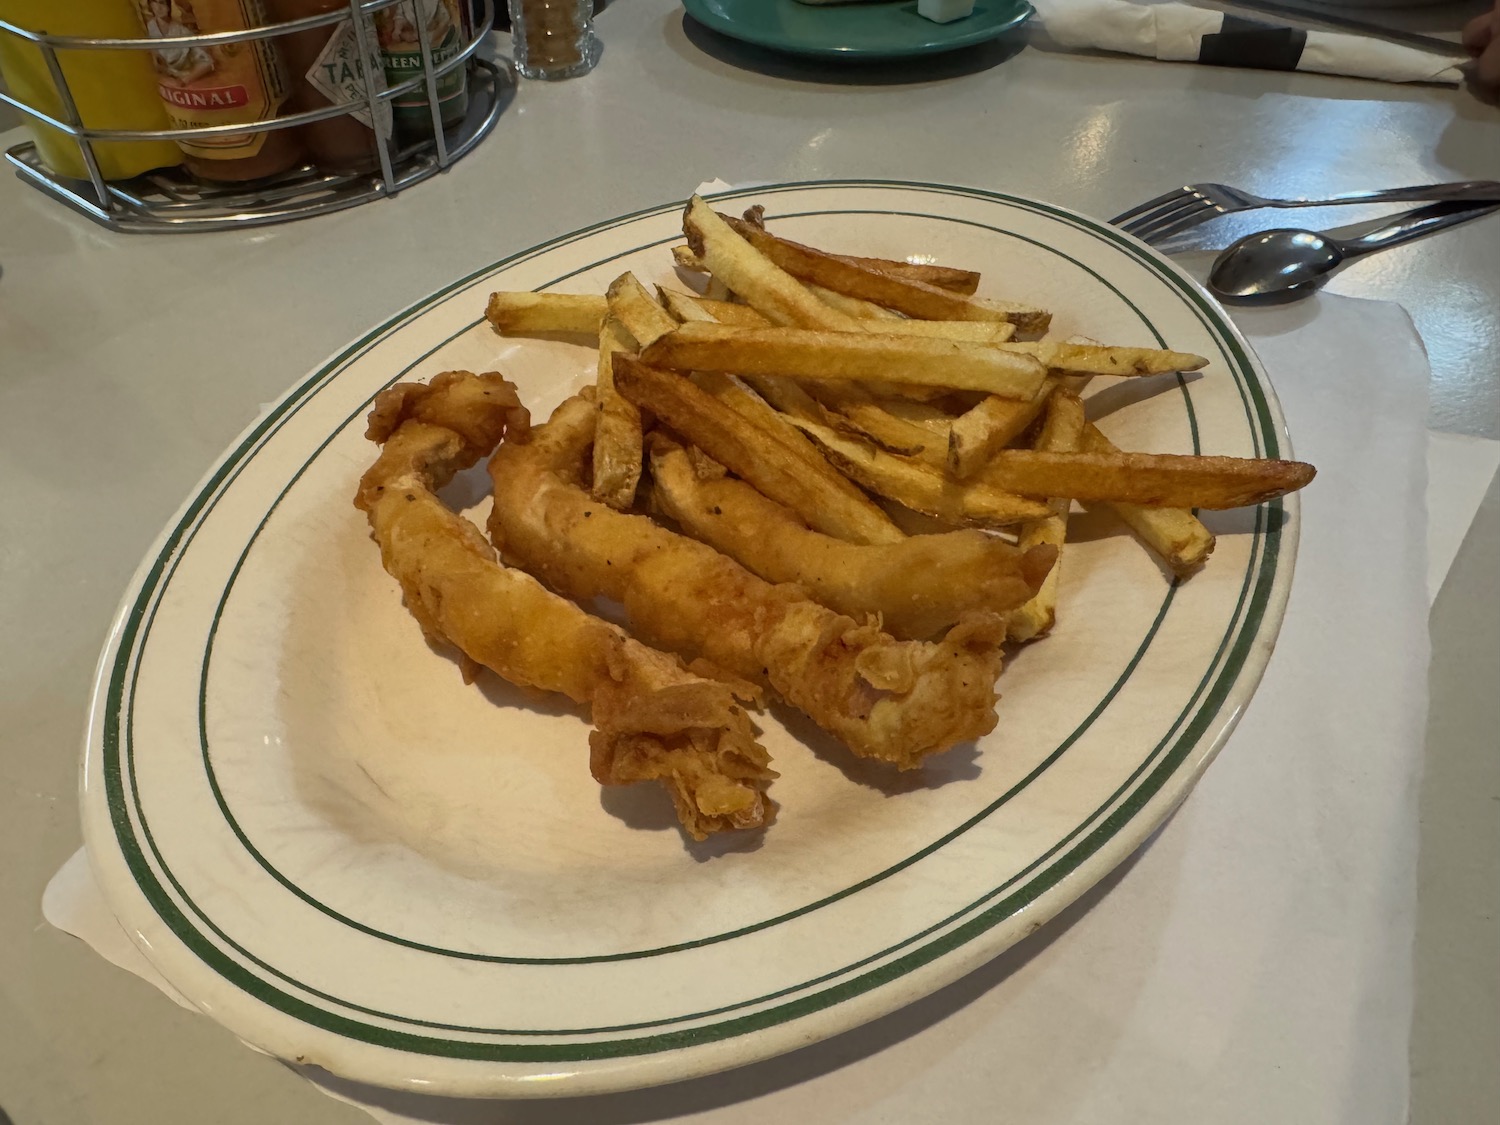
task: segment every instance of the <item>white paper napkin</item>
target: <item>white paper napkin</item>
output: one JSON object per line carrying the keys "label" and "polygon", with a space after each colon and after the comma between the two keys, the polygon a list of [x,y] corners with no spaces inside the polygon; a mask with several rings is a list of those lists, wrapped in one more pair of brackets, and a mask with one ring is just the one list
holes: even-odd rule
{"label": "white paper napkin", "polygon": [[1128,0],[1034,0],[1041,26],[1057,45],[1069,49],[1097,49],[1177,61],[1266,69],[1300,70],[1396,82],[1422,82],[1458,85],[1464,80],[1460,66],[1467,58],[1457,44],[1451,58],[1374,38],[1327,31],[1291,28],[1179,3],[1133,3]]}
{"label": "white paper napkin", "polygon": [[[304,1071],[327,1094],[363,1107],[385,1125],[540,1125],[544,1122],[680,1122],[756,1125],[769,1117],[825,1123],[997,1119],[1035,1123],[1143,1121],[1399,1123],[1405,1119],[1416,843],[1416,801],[1427,702],[1427,361],[1410,321],[1398,306],[1322,295],[1312,323],[1287,310],[1249,312],[1237,317],[1267,365],[1282,400],[1298,457],[1319,465],[1319,477],[1303,495],[1302,541],[1288,616],[1267,675],[1238,731],[1183,808],[1135,858],[1040,933],[953,986],[866,1027],[767,1063],[661,1089],[552,1103],[482,1103],[391,1093]],[[79,853],[55,877],[42,903],[47,920],[176,997],[114,923]],[[1442,550],[1461,539],[1482,493],[1485,458],[1468,442],[1460,459],[1446,442],[1431,446],[1444,486]]]}

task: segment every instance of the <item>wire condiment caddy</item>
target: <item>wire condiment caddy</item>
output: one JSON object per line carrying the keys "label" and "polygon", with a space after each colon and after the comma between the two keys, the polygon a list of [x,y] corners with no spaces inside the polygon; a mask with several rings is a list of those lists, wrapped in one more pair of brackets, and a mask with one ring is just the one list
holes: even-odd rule
{"label": "wire condiment caddy", "polygon": [[[372,14],[413,0],[350,0],[346,8],[240,30],[151,37],[99,37],[49,34],[0,19],[0,39],[11,35],[39,51],[61,107],[55,114],[0,89],[0,99],[40,126],[49,127],[78,144],[88,178],[74,179],[48,169],[34,140],[12,146],[4,155],[25,181],[94,220],[115,230],[147,232],[228,229],[282,222],[350,207],[394,194],[449,167],[487,136],[514,93],[515,79],[509,65],[480,55],[494,20],[494,0],[481,0],[468,41],[453,55],[438,62],[426,18],[413,20],[422,67],[413,77],[387,84],[364,80],[361,96],[351,101],[290,113],[265,120],[168,129],[122,129],[85,126],[58,52],[63,51],[160,51],[164,49],[202,49],[267,40],[344,23],[351,27],[363,58],[374,56]],[[179,169],[158,170],[120,182],[105,179],[94,146],[104,142],[180,141],[285,130],[338,117],[367,113],[372,121],[389,123],[395,98],[422,91],[432,130],[417,141],[399,144],[393,128],[372,129],[378,171],[337,175],[307,164],[267,178],[233,184],[200,182]],[[444,127],[438,86],[445,75],[462,68],[469,102],[463,121]]]}

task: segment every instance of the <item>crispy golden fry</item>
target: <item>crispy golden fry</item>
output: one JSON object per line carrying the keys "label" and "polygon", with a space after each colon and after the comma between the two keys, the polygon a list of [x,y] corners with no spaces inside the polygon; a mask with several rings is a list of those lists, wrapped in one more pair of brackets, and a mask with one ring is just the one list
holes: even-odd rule
{"label": "crispy golden fry", "polygon": [[619,513],[593,502],[576,484],[580,460],[592,432],[592,405],[580,398],[565,402],[546,425],[533,430],[525,441],[504,443],[489,463],[496,488],[490,531],[506,556],[532,569],[548,585],[578,600],[606,597],[623,605],[632,630],[652,643],[709,659],[734,674],[766,683],[858,754],[906,768],[916,768],[925,756],[987,732],[995,725],[993,684],[1001,663],[997,642],[1004,624],[995,614],[969,614],[939,643],[901,641],[817,604],[797,585],[770,585],[712,548],[658,526],[645,517]]}
{"label": "crispy golden fry", "polygon": [[1312,480],[1316,469],[1304,462],[1212,456],[1096,452],[1054,453],[1012,449],[998,451],[971,482],[986,482],[995,488],[1012,490],[1021,495],[1134,504],[1149,507],[1223,509],[1254,505],[1299,489]]}
{"label": "crispy golden fry", "polygon": [[1132,347],[1117,347],[1089,344],[1041,341],[1000,344],[1003,350],[1029,355],[1037,359],[1052,372],[1093,375],[1140,376],[1201,369],[1209,362],[1204,356],[1167,350]]}
{"label": "crispy golden fry", "polygon": [[830,412],[824,409],[821,403],[795,381],[750,377],[743,381],[767,403],[780,413],[808,419],[825,424],[834,425]]}
{"label": "crispy golden fry", "polygon": [[1065,389],[1074,394],[1081,393],[1091,376],[1049,374],[1035,395],[1024,401],[988,396],[954,420],[950,429],[946,464],[950,473],[959,479],[968,479],[981,469],[994,453],[1014,441],[1039,417],[1047,401],[1056,390]]}
{"label": "crispy golden fry", "polygon": [[627,272],[612,282],[607,291],[607,302],[610,312],[633,338],[637,351],[677,327],[677,323],[640,283],[632,273]]}
{"label": "crispy golden fry", "polygon": [[690,319],[702,322],[719,323],[742,327],[771,327],[771,322],[751,306],[732,302],[718,301],[705,298],[689,298],[699,315],[681,318],[685,322]]}
{"label": "crispy golden fry", "polygon": [[814,452],[801,456],[792,444],[772,438],[760,426],[746,426],[738,412],[684,378],[620,355],[616,356],[614,373],[617,389],[638,406],[652,410],[657,417],[767,495],[789,506],[821,531],[856,543],[896,542],[903,537],[883,511]]}
{"label": "crispy golden fry", "polygon": [[[1047,517],[1022,524],[1018,536],[1018,546],[1024,550],[1050,544],[1058,554],[1041,587],[1031,599],[1012,613],[1008,620],[1009,640],[1021,642],[1033,640],[1050,632],[1055,623],[1061,565],[1071,501],[1057,498],[1048,503],[1051,511]],[[1083,403],[1079,397],[1060,387],[1049,399],[1046,420],[1035,446],[1037,450],[1061,453],[1073,452],[1080,448],[1085,421]]]}
{"label": "crispy golden fry", "polygon": [[[974,321],[932,321],[908,319],[881,309],[884,314],[879,324],[866,326],[869,330],[883,334],[945,338],[975,344],[997,344],[1010,341],[1015,333],[1015,326],[1009,323]],[[772,322],[748,306],[663,291],[664,300],[672,302],[667,306],[675,311],[681,301],[692,301],[719,323],[743,327],[770,327]],[[808,287],[821,296],[829,292]],[[691,318],[682,316],[683,321]]]}
{"label": "crispy golden fry", "polygon": [[946,467],[958,479],[969,479],[999,450],[1011,443],[1038,417],[1052,394],[1061,384],[1061,376],[1048,376],[1033,396],[1024,400],[1009,399],[990,395],[955,419],[950,428]]}
{"label": "crispy golden fry", "polygon": [[612,314],[607,315],[601,327],[596,382],[596,432],[593,450],[593,470],[592,491],[595,498],[619,510],[627,510],[633,506],[644,455],[641,415],[637,407],[618,393],[613,384],[612,361],[614,353],[633,350],[636,341]]}
{"label": "crispy golden fry", "polygon": [[[886,259],[833,254],[837,260],[903,280],[921,282],[964,295],[973,295],[977,290],[981,277],[978,272],[932,264],[916,263]],[[708,272],[706,267],[689,246],[680,245],[672,248],[673,257],[678,265],[693,272]]]}
{"label": "crispy golden fry", "polygon": [[861,333],[829,332],[790,328],[741,328],[705,323],[687,323],[642,351],[646,363],[681,370],[713,370],[744,375],[758,375],[824,381],[894,381],[984,392],[1018,398],[1030,398],[1045,378],[1045,369],[1032,357],[1010,354],[997,348],[948,340]]}
{"label": "crispy golden fry", "polygon": [[1040,335],[1050,325],[1050,313],[1030,306],[970,297],[920,281],[903,279],[861,266],[816,249],[776,237],[740,220],[725,220],[728,226],[783,271],[793,277],[921,319],[999,321],[1014,323],[1019,331]]}
{"label": "crispy golden fry", "polygon": [[807,291],[795,278],[771,262],[738,234],[699,197],[693,196],[684,214],[684,231],[690,247],[715,277],[776,324],[834,331],[861,332],[860,322],[831,308]]}
{"label": "crispy golden fry", "polygon": [[[1123,503],[1114,503],[1109,505],[1085,504],[1090,509],[1097,506],[1108,507],[1131,528],[1142,542],[1162,559],[1175,574],[1186,577],[1204,564],[1216,545],[1215,537],[1189,510],[1178,508],[1149,508]],[[1084,428],[1081,448],[1090,452],[1119,452],[1118,448],[1090,422]]]}
{"label": "crispy golden fry", "polygon": [[828,289],[816,284],[803,282],[807,289],[817,298],[836,310],[856,319],[877,321],[898,320],[904,319],[899,314],[878,305]]}
{"label": "crispy golden fry", "polygon": [[592,335],[597,333],[608,308],[605,297],[586,295],[522,292],[495,292],[490,296],[486,312],[487,319],[497,333],[507,336],[558,333]]}
{"label": "crispy golden fry", "polygon": [[1016,332],[1016,326],[1008,322],[900,319],[893,321],[884,321],[870,329],[885,334],[935,337],[968,343],[988,345],[1005,343],[1011,340]]}
{"label": "crispy golden fry", "polygon": [[[908,420],[890,409],[888,401],[878,400],[856,384],[810,384],[810,393],[824,409],[822,418],[787,409],[774,399],[768,399],[787,412],[839,428],[841,420],[846,420],[854,432],[865,435],[880,448],[887,452],[916,457],[940,467],[944,465],[947,442],[946,434]],[[763,383],[783,385],[789,381],[765,379]]]}
{"label": "crispy golden fry", "polygon": [[708,274],[708,267],[698,255],[686,244],[673,246],[671,251],[675,265],[679,268],[690,272]]}
{"label": "crispy golden fry", "polygon": [[[731,683],[692,674],[676,657],[651,649],[547,590],[528,574],[502,566],[477,528],[441,503],[432,491],[475,462],[502,437],[524,433],[528,418],[511,385],[499,376],[451,372],[436,377],[428,387],[401,383],[377,396],[367,436],[383,445],[380,457],[362,479],[356,503],[367,514],[387,571],[401,583],[409,609],[430,639],[451,644],[463,654],[466,675],[474,665],[485,665],[512,683],[563,694],[592,708],[590,768],[602,785],[656,779],[669,791],[685,831],[701,840],[710,832],[763,825],[775,807],[763,791],[775,775]],[[742,699],[754,696],[746,683],[738,688]]]}
{"label": "crispy golden fry", "polygon": [[689,534],[731,557],[769,582],[798,582],[822,605],[858,619],[878,613],[886,630],[900,639],[927,639],[951,627],[967,613],[978,610],[999,613],[1015,608],[1037,591],[1053,559],[1050,548],[1022,551],[998,538],[973,529],[912,537],[896,544],[856,546],[812,531],[790,510],[765,497],[743,481],[726,476],[703,480],[695,471],[686,450],[658,434],[650,448],[654,501]]}
{"label": "crispy golden fry", "polygon": [[1003,527],[1045,516],[1050,511],[1045,501],[1029,498],[991,486],[984,481],[954,482],[940,470],[924,461],[885,453],[866,441],[846,436],[826,426],[794,418],[792,422],[809,435],[833,464],[863,487],[953,526]]}
{"label": "crispy golden fry", "polygon": [[[671,316],[679,322],[716,322],[716,317],[703,306],[707,299],[658,285],[656,288],[658,300]],[[755,316],[761,325],[768,323],[760,314],[747,306],[726,302],[713,301],[712,304],[746,311]]]}

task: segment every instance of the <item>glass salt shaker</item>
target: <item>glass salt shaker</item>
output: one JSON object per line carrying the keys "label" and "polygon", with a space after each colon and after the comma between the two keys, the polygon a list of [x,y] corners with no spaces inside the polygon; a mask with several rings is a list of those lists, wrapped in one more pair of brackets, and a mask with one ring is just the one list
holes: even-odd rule
{"label": "glass salt shaker", "polygon": [[514,61],[519,74],[530,79],[557,80],[585,74],[596,65],[602,48],[592,28],[593,0],[508,0],[512,26]]}

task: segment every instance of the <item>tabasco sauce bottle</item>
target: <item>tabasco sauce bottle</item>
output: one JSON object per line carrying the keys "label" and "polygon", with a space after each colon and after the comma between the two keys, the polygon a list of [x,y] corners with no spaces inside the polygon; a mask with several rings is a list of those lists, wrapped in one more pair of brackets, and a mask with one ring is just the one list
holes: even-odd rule
{"label": "tabasco sauce bottle", "polygon": [[[283,36],[276,41],[291,73],[293,87],[290,108],[297,112],[337,105],[347,107],[347,114],[305,124],[298,132],[314,163],[323,171],[339,173],[366,173],[379,168],[379,138],[389,138],[392,130],[391,109],[388,102],[376,101],[373,114],[368,99],[369,86],[377,93],[387,88],[373,18],[361,14],[358,29],[352,19]],[[279,22],[340,10],[349,12],[348,0],[268,0],[271,15]]]}

